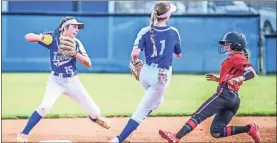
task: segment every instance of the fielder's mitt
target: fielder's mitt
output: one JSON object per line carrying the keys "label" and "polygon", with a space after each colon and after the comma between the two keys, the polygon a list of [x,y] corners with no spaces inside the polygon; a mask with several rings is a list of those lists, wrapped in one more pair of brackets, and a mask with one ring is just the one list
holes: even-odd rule
{"label": "fielder's mitt", "polygon": [[140,72],[144,63],[143,62],[143,61],[139,59],[135,62],[131,61],[129,65],[129,67],[131,71],[131,75],[135,77],[136,80],[139,80]]}
{"label": "fielder's mitt", "polygon": [[60,43],[58,52],[66,56],[75,56],[77,53],[76,47],[76,43],[74,39],[70,37],[61,35],[59,38],[60,39]]}

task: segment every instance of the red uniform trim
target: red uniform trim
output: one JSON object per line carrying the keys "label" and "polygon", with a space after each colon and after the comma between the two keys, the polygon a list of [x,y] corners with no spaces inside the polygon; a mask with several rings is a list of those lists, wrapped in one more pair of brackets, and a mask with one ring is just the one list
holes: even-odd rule
{"label": "red uniform trim", "polygon": [[198,125],[193,121],[192,120],[188,120],[187,123],[188,124],[190,125],[192,130]]}
{"label": "red uniform trim", "polygon": [[224,88],[221,88],[217,95],[218,96],[216,96],[203,107],[195,114],[198,114],[202,111],[212,102],[222,93],[223,89]]}
{"label": "red uniform trim", "polygon": [[232,134],[232,130],[231,126],[227,126],[226,128],[227,136],[231,136],[232,135],[231,132]]}

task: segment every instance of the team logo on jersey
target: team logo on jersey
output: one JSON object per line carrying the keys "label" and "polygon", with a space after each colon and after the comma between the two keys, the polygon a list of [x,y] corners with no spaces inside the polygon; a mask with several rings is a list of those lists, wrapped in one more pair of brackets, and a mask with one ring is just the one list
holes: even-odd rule
{"label": "team logo on jersey", "polygon": [[54,52],[53,60],[53,64],[58,67],[59,66],[63,65],[70,62],[72,58],[73,57],[65,56],[57,52]]}

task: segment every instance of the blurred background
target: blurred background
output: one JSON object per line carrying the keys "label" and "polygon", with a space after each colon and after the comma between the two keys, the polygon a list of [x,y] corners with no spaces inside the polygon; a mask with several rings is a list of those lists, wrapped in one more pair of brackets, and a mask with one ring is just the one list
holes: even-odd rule
{"label": "blurred background", "polygon": [[[130,58],[130,54],[136,35],[142,27],[149,26],[150,14],[155,4],[155,1],[101,1],[97,2],[81,1],[28,1],[2,1],[2,72],[46,72],[50,71],[49,52],[37,44],[29,43],[25,41],[24,36],[27,32],[39,33],[51,31],[57,27],[62,17],[67,16],[74,16],[80,21],[85,23],[85,29],[81,31],[78,36],[83,43],[93,63],[92,68],[88,69],[83,66],[78,66],[80,72],[94,72],[125,73],[129,72],[128,65]],[[179,9],[168,23],[179,30],[181,36],[183,52],[182,59],[173,59],[173,71],[177,73],[195,73],[218,72],[222,61],[226,55],[219,55],[217,51],[218,46],[217,41],[221,39],[226,32],[235,30],[243,32],[246,36],[248,41],[248,48],[251,53],[251,61],[255,69],[260,73],[276,73],[276,2],[254,1],[173,1]]]}

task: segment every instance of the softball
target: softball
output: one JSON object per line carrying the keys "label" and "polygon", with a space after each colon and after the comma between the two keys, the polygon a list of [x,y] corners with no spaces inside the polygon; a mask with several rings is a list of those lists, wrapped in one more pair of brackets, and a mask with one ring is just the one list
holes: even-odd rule
{"label": "softball", "polygon": [[51,35],[47,34],[48,35],[44,35],[43,42],[44,43],[47,45],[50,45],[53,41],[53,39]]}

